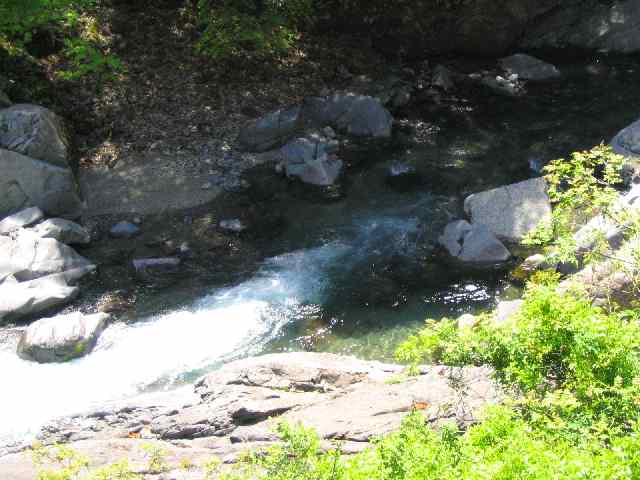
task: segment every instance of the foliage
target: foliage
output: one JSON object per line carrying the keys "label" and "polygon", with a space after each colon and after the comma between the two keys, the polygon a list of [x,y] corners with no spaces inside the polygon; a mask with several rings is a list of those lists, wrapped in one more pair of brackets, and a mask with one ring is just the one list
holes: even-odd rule
{"label": "foliage", "polygon": [[64,79],[75,79],[90,74],[95,74],[99,81],[113,78],[113,75],[124,70],[122,63],[113,55],[107,52],[99,34],[96,19],[86,14],[94,5],[96,0],[0,0],[0,46],[10,51],[15,55],[26,55],[32,45],[37,40],[38,35],[46,37],[52,42],[61,44],[63,55],[69,60],[69,68],[58,73]]}
{"label": "foliage", "polygon": [[[610,146],[600,145],[589,151],[574,152],[569,160],[559,159],[552,161],[544,168],[545,178],[548,185],[548,193],[553,206],[553,214],[550,222],[540,224],[523,242],[528,245],[551,245],[552,257],[561,262],[578,263],[577,251],[578,247],[574,233],[583,222],[599,214],[622,225],[624,212],[613,207],[619,194],[617,188],[622,182],[621,174],[625,157],[615,154]],[[601,254],[606,243],[601,231],[594,230],[591,242],[597,244],[591,255]]]}
{"label": "foliage", "polygon": [[299,36],[299,28],[310,20],[313,9],[311,0],[198,0],[198,14],[202,30],[202,34],[197,46],[198,50],[216,60],[224,61],[236,58],[254,57],[263,59],[277,57],[287,54],[294,46]]}
{"label": "foliage", "polygon": [[[39,467],[39,471],[36,480],[139,480],[140,476],[132,472],[126,459],[91,471],[89,469],[89,458],[66,446],[62,445],[47,447],[37,443],[32,449],[32,456],[35,465]],[[51,465],[46,469],[45,464]]]}
{"label": "foliage", "polygon": [[147,467],[147,471],[155,473],[160,473],[164,472],[168,470],[168,465],[166,459],[167,453],[165,449],[160,446],[156,444],[150,443],[142,445],[142,449],[146,452],[148,462]]}

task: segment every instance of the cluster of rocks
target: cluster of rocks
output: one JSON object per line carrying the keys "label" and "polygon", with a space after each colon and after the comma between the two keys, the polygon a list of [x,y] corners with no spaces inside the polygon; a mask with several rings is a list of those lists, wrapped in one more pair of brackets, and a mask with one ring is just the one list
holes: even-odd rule
{"label": "cluster of rocks", "polygon": [[452,257],[463,263],[479,266],[490,266],[508,261],[512,256],[507,246],[518,245],[538,224],[551,218],[551,206],[545,181],[541,177],[470,195],[464,200],[464,210],[470,220],[457,220],[447,225],[439,241]]}
{"label": "cluster of rocks", "polygon": [[[70,245],[87,244],[91,241],[89,232],[77,223],[61,218],[45,218],[44,212],[38,207],[31,207],[0,220],[0,302],[0,322],[29,320],[65,306],[79,295],[78,282],[85,276],[94,272],[96,268],[91,262],[76,252]],[[93,346],[107,318],[76,313],[37,320],[23,332],[17,352],[23,358],[40,362],[64,361],[88,353]]]}
{"label": "cluster of rocks", "polygon": [[[170,470],[177,470],[184,457],[197,464],[214,456],[226,463],[233,463],[246,450],[261,450],[277,441],[273,428],[280,419],[293,424],[301,423],[317,431],[326,449],[338,440],[345,455],[356,453],[371,446],[371,441],[398,428],[403,418],[412,410],[420,410],[430,424],[438,425],[446,421],[455,421],[462,427],[474,422],[483,406],[501,401],[502,395],[488,367],[453,368],[436,366],[422,367],[420,376],[406,378],[400,377],[403,367],[330,354],[306,353],[286,353],[251,358],[230,363],[201,379],[195,386],[176,391],[142,396],[125,402],[104,405],[91,412],[58,421],[42,430],[40,440],[46,444],[64,443],[81,452],[90,451],[92,459],[102,464],[117,461],[126,456],[142,474],[147,463],[141,456],[140,444],[152,442],[167,451],[166,459]],[[16,480],[33,478],[29,458],[20,452],[0,457],[0,469]],[[336,412],[350,412],[337,416]]]}
{"label": "cluster of rocks", "polygon": [[337,93],[321,97],[307,97],[301,105],[273,112],[247,125],[240,133],[238,140],[243,149],[254,152],[266,152],[271,150],[275,158],[281,162],[276,167],[279,172],[308,184],[320,186],[332,185],[340,175],[344,165],[337,155],[340,144],[336,137],[335,131],[351,136],[369,138],[386,138],[391,136],[393,118],[389,111],[377,99],[370,96],[350,93]]}

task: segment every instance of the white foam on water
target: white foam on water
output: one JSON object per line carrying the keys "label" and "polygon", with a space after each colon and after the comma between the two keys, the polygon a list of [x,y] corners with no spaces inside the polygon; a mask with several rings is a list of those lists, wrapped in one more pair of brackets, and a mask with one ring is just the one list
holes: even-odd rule
{"label": "white foam on water", "polygon": [[196,371],[231,357],[258,353],[261,346],[278,334],[286,323],[295,319],[306,304],[321,303],[323,292],[328,283],[327,269],[336,264],[351,248],[335,242],[318,248],[294,252],[269,259],[253,279],[202,298],[189,308],[149,318],[132,325],[114,324],[106,329],[94,351],[84,358],[61,364],[39,364],[22,360],[15,354],[15,343],[0,346],[0,356],[2,392],[0,396],[0,442],[23,441],[44,424],[58,417],[85,411],[106,401],[127,397],[159,385],[175,385],[175,380],[186,373]]}

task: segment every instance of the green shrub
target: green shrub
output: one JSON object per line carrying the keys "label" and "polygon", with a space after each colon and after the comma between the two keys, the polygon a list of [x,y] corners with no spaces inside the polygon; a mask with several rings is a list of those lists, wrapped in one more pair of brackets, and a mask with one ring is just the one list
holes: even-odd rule
{"label": "green shrub", "polygon": [[95,19],[84,14],[95,5],[95,0],[0,0],[0,47],[16,55],[25,55],[38,34],[44,33],[60,42],[63,55],[69,61],[69,67],[57,73],[64,79],[75,79],[90,74],[95,74],[98,80],[109,79],[115,74],[123,71],[124,67],[117,57],[105,51]]}
{"label": "green shrub", "polygon": [[220,61],[241,58],[255,58],[262,59],[283,56],[293,48],[299,36],[299,28],[310,19],[312,11],[312,0],[198,0],[198,14],[202,32],[197,47],[200,52]]}

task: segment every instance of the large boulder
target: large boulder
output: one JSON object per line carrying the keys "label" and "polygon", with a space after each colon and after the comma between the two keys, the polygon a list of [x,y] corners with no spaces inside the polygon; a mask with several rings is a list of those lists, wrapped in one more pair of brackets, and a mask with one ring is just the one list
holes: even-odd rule
{"label": "large boulder", "polygon": [[531,24],[520,43],[524,48],[557,48],[574,47],[593,50],[605,50],[621,53],[631,53],[640,51],[640,3],[636,0],[621,0],[606,2],[594,0],[567,2],[562,6],[540,21]]}
{"label": "large boulder", "polygon": [[43,107],[27,104],[18,104],[0,111],[0,147],[22,154],[29,157],[62,167],[68,167],[68,160],[69,142],[64,130],[62,121],[55,113]]}
{"label": "large boulder", "polygon": [[545,181],[541,177],[521,182],[474,194],[466,198],[464,204],[465,213],[470,217],[473,224],[482,224],[488,227],[490,231],[503,241],[511,243],[518,243],[541,222],[551,219],[551,206]]}
{"label": "large boulder", "polygon": [[512,256],[506,248],[487,227],[481,224],[470,225],[466,220],[458,220],[447,225],[442,236],[439,239],[440,244],[445,247],[451,256],[464,263],[468,263],[478,265],[492,265],[507,261]]}
{"label": "large boulder", "polygon": [[110,318],[109,314],[101,313],[90,315],[85,315],[79,312],[57,316],[39,320],[30,325],[23,333],[18,345],[17,352],[21,358],[42,363],[63,362],[86,355],[93,349],[99,337]]}
{"label": "large boulder", "polygon": [[325,140],[321,139],[298,138],[290,142],[281,149],[281,154],[285,167],[285,172],[288,177],[295,177],[305,183],[318,186],[328,186],[334,184],[342,172],[343,162],[326,151],[329,150],[328,144]]}
{"label": "large boulder", "polygon": [[27,230],[22,230],[8,236],[0,236],[0,282],[9,276],[13,276],[20,281],[31,280],[48,275],[91,266],[91,262],[77,253],[70,247],[52,238],[41,238],[37,235]]}
{"label": "large boulder", "polygon": [[38,222],[44,218],[44,214],[40,208],[36,207],[30,207],[7,217],[0,221],[0,234],[6,234],[32,225]]}
{"label": "large boulder", "polygon": [[376,99],[369,96],[346,93],[344,94],[336,94],[326,97],[310,97],[304,100],[300,114],[300,123],[308,128],[319,128],[329,125],[351,135],[363,137],[390,137],[393,118],[388,110]]}
{"label": "large boulder", "polygon": [[0,322],[20,320],[26,318],[62,307],[75,299],[79,292],[78,287],[73,285],[81,278],[95,270],[95,266],[88,266],[42,277],[34,280],[19,282],[12,275],[0,283]]}
{"label": "large boulder", "polygon": [[511,74],[516,74],[520,79],[534,81],[544,81],[559,77],[561,75],[559,70],[554,66],[539,59],[528,55],[519,53],[501,59],[500,64],[504,70]]}
{"label": "large boulder", "polygon": [[38,206],[46,213],[53,216],[75,216],[81,211],[82,205],[73,174],[70,169],[57,166],[4,149],[0,148],[0,201],[0,217],[30,206]]}
{"label": "large boulder", "polygon": [[296,131],[298,127],[298,119],[300,108],[296,106],[288,109],[277,110],[262,117],[248,124],[240,133],[238,140],[241,146],[248,151],[257,152],[263,152],[278,147],[286,142]]}
{"label": "large boulder", "polygon": [[43,221],[30,230],[41,238],[51,238],[68,245],[75,244],[89,244],[91,239],[90,233],[85,228],[78,224],[69,220],[58,218],[54,218]]}
{"label": "large boulder", "polygon": [[640,119],[639,119],[619,132],[611,141],[611,145],[614,151],[617,153],[636,160],[640,157]]}

